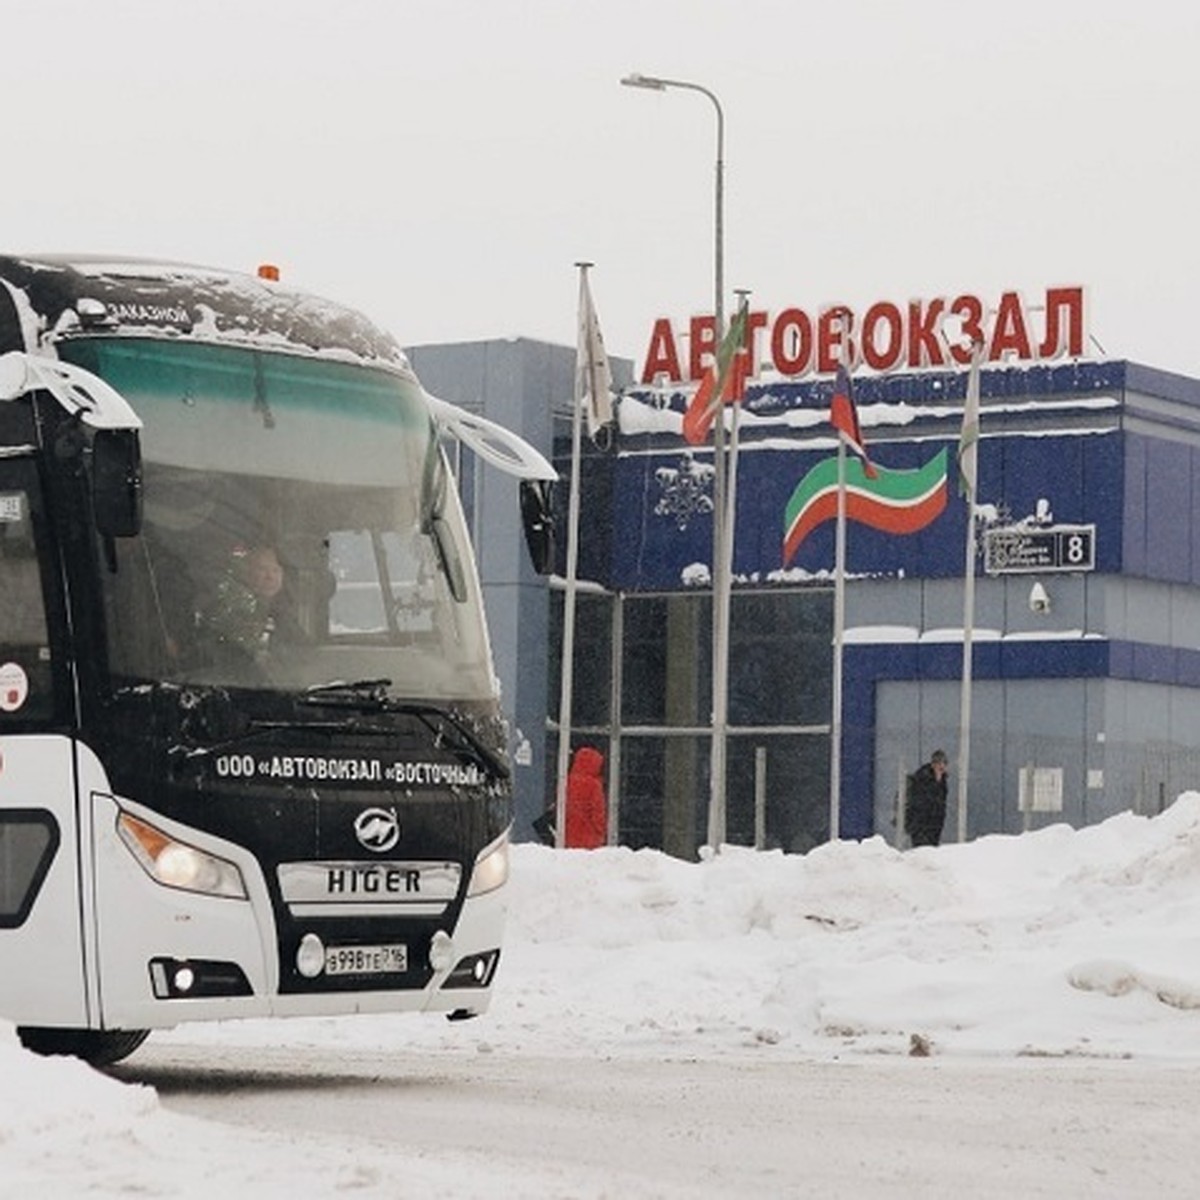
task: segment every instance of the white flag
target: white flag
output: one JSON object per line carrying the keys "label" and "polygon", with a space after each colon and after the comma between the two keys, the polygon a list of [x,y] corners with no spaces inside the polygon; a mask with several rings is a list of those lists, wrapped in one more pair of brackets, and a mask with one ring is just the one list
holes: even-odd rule
{"label": "white flag", "polygon": [[587,274],[585,269],[581,274],[576,372],[576,399],[582,406],[586,417],[589,437],[595,442],[600,430],[611,423],[613,418],[611,393],[612,379],[609,363],[590,291]]}
{"label": "white flag", "polygon": [[968,378],[957,458],[959,477],[959,490],[969,503],[973,503],[976,492],[978,439],[980,432],[980,382],[979,367],[983,352],[983,344],[977,341],[972,348],[972,357]]}

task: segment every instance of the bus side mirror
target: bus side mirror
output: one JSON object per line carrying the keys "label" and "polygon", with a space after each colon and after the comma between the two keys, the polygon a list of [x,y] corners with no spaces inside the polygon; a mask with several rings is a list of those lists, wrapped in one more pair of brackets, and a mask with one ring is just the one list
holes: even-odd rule
{"label": "bus side mirror", "polygon": [[552,482],[544,479],[521,479],[520,484],[520,506],[527,547],[534,570],[541,575],[548,575],[553,571],[555,555],[554,519],[552,503]]}
{"label": "bus side mirror", "polygon": [[137,430],[124,428],[103,428],[95,430],[92,443],[92,481],[93,507],[98,531],[106,537],[132,537],[140,532],[142,524],[142,477],[139,434]]}

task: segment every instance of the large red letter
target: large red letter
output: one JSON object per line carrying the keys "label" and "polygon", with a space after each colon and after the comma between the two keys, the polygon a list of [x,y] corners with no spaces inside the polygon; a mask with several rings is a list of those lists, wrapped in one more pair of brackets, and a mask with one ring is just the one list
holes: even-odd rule
{"label": "large red letter", "polygon": [[[864,318],[861,342],[864,360],[873,369],[883,372],[892,370],[900,363],[903,352],[903,323],[901,313],[895,304],[880,301],[869,308]],[[875,346],[875,327],[880,324],[886,325],[888,340],[882,350]]]}
{"label": "large red letter", "polygon": [[1046,296],[1046,336],[1039,348],[1039,355],[1043,358],[1057,358],[1063,353],[1060,308],[1068,312],[1068,338],[1067,353],[1072,357],[1080,357],[1084,352],[1084,296],[1082,286],[1070,287],[1048,288]]}
{"label": "large red letter", "polygon": [[1017,292],[1007,292],[1002,294],[993,329],[991,345],[988,356],[990,362],[998,360],[1014,351],[1019,359],[1029,360],[1032,356],[1021,300]]}
{"label": "large red letter", "polygon": [[660,318],[655,321],[641,379],[642,384],[653,384],[657,375],[665,375],[669,382],[677,384],[682,382],[680,366],[671,324],[668,318]]}
{"label": "large red letter", "polygon": [[944,365],[942,349],[935,331],[944,309],[944,300],[939,298],[931,301],[923,316],[921,301],[910,301],[908,306],[909,314],[908,347],[907,366],[912,369]]}
{"label": "large red letter", "polygon": [[813,349],[813,332],[811,320],[805,312],[796,308],[789,308],[780,313],[772,327],[771,342],[771,360],[774,367],[782,374],[791,376],[805,374],[810,368]]}
{"label": "large red letter", "polygon": [[853,364],[855,360],[855,345],[850,333],[853,327],[853,313],[846,305],[836,305],[821,313],[818,319],[817,370],[821,373],[833,373],[843,361]]}
{"label": "large red letter", "polygon": [[983,326],[984,305],[979,298],[971,295],[962,295],[955,299],[949,309],[951,316],[961,316],[961,331],[963,342],[951,344],[950,353],[954,361],[962,365],[969,365],[972,359],[974,343],[987,344]]}
{"label": "large red letter", "polygon": [[706,359],[715,360],[717,351],[715,328],[715,318],[711,316],[695,316],[690,319],[689,334],[689,353],[690,379],[694,381],[702,377],[708,364]]}

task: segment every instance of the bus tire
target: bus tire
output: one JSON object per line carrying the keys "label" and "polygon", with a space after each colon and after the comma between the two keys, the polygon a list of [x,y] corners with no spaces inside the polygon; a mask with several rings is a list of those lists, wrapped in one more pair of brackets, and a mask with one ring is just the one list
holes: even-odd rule
{"label": "bus tire", "polygon": [[19,1027],[15,1030],[19,1040],[24,1047],[34,1053],[45,1056],[71,1056],[79,1058],[96,1067],[108,1066],[125,1058],[136,1050],[149,1035],[149,1030],[96,1030],[61,1028]]}

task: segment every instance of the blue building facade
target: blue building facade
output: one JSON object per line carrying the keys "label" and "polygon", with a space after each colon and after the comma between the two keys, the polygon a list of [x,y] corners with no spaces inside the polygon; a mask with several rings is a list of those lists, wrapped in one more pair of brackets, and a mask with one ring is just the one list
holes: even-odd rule
{"label": "blue building facade", "polygon": [[[973,621],[971,753],[965,817],[968,837],[1062,818],[1081,825],[1127,807],[1155,810],[1200,780],[1200,545],[1192,512],[1200,494],[1200,382],[1124,362],[984,369],[974,532],[976,587]],[[968,509],[955,488],[954,464],[967,379],[965,371],[856,379],[855,395],[872,461],[885,470],[913,471],[945,452],[946,477],[940,510],[918,530],[906,533],[847,523],[841,826],[843,836],[895,835],[895,804],[904,776],[939,746],[958,758]],[[829,589],[834,560],[834,521],[819,522],[790,553],[785,541],[789,497],[836,446],[827,418],[832,383],[779,381],[750,386],[740,424],[732,616],[753,595],[794,596],[796,605]],[[712,513],[670,495],[710,476],[711,450],[686,446],[676,430],[687,396],[635,390],[625,398],[615,494],[642,499],[614,513],[613,587],[628,592],[682,592],[708,584]],[[803,661],[781,637],[773,649],[795,678],[819,679],[830,670],[827,644]],[[754,679],[739,679],[736,642],[731,650],[731,703]],[[820,840],[810,815],[805,835]]]}
{"label": "blue building facade", "polygon": [[[1077,362],[1054,365],[984,367],[973,547],[975,581],[969,774],[964,819],[968,838],[1062,820],[1081,826],[1127,808],[1153,813],[1200,780],[1200,524],[1191,516],[1200,497],[1200,382],[1128,362]],[[572,740],[595,743],[607,757],[613,839],[694,856],[705,835],[711,710],[712,446],[690,446],[680,435],[688,391],[629,386],[630,364],[619,363],[618,429],[605,447],[585,445]],[[815,518],[798,543],[787,536],[802,483],[837,451],[828,419],[832,382],[781,377],[751,383],[739,417],[730,643],[728,821],[729,841],[803,850],[829,837],[834,521]],[[958,762],[968,510],[956,487],[955,462],[967,379],[965,371],[912,371],[853,380],[869,455],[883,472],[945,471],[918,528],[910,532],[848,522],[839,824],[842,836],[899,839],[895,809],[903,778],[939,746]],[[459,476],[471,510],[516,768],[518,837],[552,796],[556,752],[561,589],[532,573],[523,557],[515,483],[482,471],[464,454]],[[552,457],[564,474],[560,502],[564,525],[575,351],[519,339],[409,351],[427,389],[512,427]]]}

